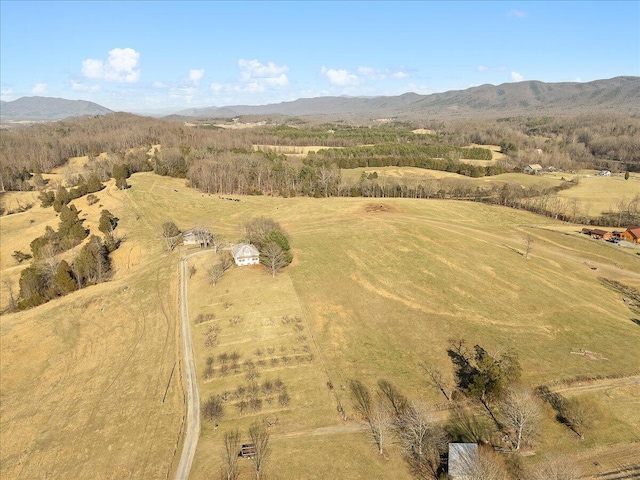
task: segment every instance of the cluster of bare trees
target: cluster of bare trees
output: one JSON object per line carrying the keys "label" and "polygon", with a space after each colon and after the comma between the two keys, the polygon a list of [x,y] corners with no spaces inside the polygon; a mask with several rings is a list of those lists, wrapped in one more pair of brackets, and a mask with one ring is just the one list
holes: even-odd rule
{"label": "cluster of bare trees", "polygon": [[385,449],[394,439],[398,441],[411,471],[420,478],[437,478],[441,470],[441,455],[446,450],[447,438],[445,432],[434,418],[433,414],[424,402],[409,402],[407,398],[399,392],[395,386],[386,380],[380,380],[374,397],[368,387],[358,380],[351,380],[350,389],[353,406],[358,415],[369,424],[371,436],[380,454],[384,453]]}
{"label": "cluster of bare trees", "polygon": [[[247,452],[247,455],[251,462],[256,480],[264,477],[264,472],[271,454],[270,435],[266,422],[255,421],[250,425],[247,433],[248,443],[244,444]],[[242,440],[242,435],[238,429],[227,431],[224,435],[222,458],[223,458],[223,468],[221,474],[221,478],[228,480],[236,480],[240,477],[241,469],[239,463],[240,454],[243,445]]]}

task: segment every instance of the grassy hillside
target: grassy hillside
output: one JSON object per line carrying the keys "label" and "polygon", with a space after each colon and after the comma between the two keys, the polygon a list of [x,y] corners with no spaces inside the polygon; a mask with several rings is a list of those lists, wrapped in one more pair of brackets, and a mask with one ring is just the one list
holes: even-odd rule
{"label": "grassy hillside", "polygon": [[[147,221],[139,217],[126,192],[109,188],[97,194],[101,202],[89,208],[84,197],[73,202],[94,221],[85,223],[96,233],[99,207],[107,208],[119,218],[125,241],[114,257],[116,273],[113,281],[88,288],[33,309],[0,317],[0,477],[20,479],[43,478],[166,478],[175,463],[184,406],[177,343],[177,259],[166,258]],[[43,233],[45,224],[58,225],[53,210],[36,207],[30,211],[0,218],[2,279],[18,279],[21,266],[15,266],[7,253],[16,249],[28,252],[30,239]],[[6,290],[3,284],[2,299],[6,306]]]}
{"label": "grassy hillside", "polygon": [[[289,405],[280,405],[277,394],[261,393],[262,408],[239,410],[242,395],[230,395],[217,431],[205,421],[192,478],[217,476],[221,466],[222,434],[236,425],[244,431],[253,419],[278,421],[271,429],[273,454],[267,472],[270,478],[409,478],[396,445],[380,457],[354,415],[346,386],[355,377],[373,387],[378,379],[392,380],[410,399],[425,399],[435,406],[445,399],[427,382],[418,365],[421,360],[440,367],[449,380],[452,372],[446,352],[448,338],[461,336],[496,353],[514,347],[522,362],[524,382],[532,386],[582,376],[630,375],[640,370],[637,353],[640,331],[619,294],[601,285],[599,277],[613,278],[629,286],[640,287],[640,258],[634,251],[584,237],[576,227],[520,211],[465,202],[402,199],[239,197],[239,203],[201,194],[178,180],[144,173],[132,176],[129,190],[100,192],[101,202],[120,218],[128,239],[117,253],[115,279],[29,311],[2,317],[2,431],[2,474],[27,479],[51,470],[59,476],[83,477],[91,470],[103,478],[120,478],[120,470],[132,478],[160,478],[171,466],[173,448],[180,433],[181,391],[174,376],[164,405],[161,401],[175,360],[175,277],[178,254],[164,254],[159,234],[162,223],[171,219],[184,229],[201,224],[233,241],[240,239],[244,221],[261,214],[279,221],[290,235],[295,259],[290,267],[274,279],[259,267],[232,268],[215,287],[208,284],[205,271],[216,259],[212,252],[192,259],[196,270],[189,282],[191,319],[202,400],[250,384],[243,361],[252,360],[259,375],[255,382],[282,380],[290,397]],[[632,388],[609,414],[622,429],[600,428],[603,433],[580,443],[549,417],[540,444],[543,451],[583,452],[589,462],[604,449],[629,445],[640,433],[625,411],[634,409]],[[240,354],[238,371],[222,372],[219,354]],[[6,237],[21,217],[2,217],[3,257]],[[206,358],[215,356],[213,376],[205,379]],[[206,346],[207,332],[217,325],[215,346]],[[214,319],[196,324],[198,314],[214,314]],[[525,237],[532,238],[532,250],[525,260]],[[44,412],[32,419],[47,401],[55,415]],[[350,418],[344,422],[336,409],[341,404]],[[606,398],[594,399],[608,412]],[[576,355],[582,348],[596,355]],[[250,463],[241,463],[246,478]]]}

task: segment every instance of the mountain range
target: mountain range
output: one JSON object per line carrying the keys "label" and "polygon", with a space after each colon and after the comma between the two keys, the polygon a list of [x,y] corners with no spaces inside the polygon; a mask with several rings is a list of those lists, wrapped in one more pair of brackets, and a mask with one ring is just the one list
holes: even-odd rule
{"label": "mountain range", "polygon": [[22,97],[13,101],[0,101],[0,119],[2,122],[9,121],[47,121],[58,120],[70,117],[102,115],[114,112],[113,111],[96,103],[82,100],[70,100],[58,98],[35,96],[33,97]]}
{"label": "mountain range", "polygon": [[[323,97],[299,99],[294,101],[258,106],[242,105],[218,107],[193,108],[179,111],[169,117],[176,119],[184,117],[217,118],[231,118],[243,115],[270,115],[357,118],[370,117],[416,118],[430,116],[464,116],[533,114],[537,115],[599,112],[640,114],[640,77],[624,76],[609,79],[581,82],[546,83],[539,81],[527,81],[497,85],[487,84],[466,89],[426,95],[407,93],[398,96],[360,97]],[[38,121],[57,120],[69,117],[107,114],[113,111],[92,102],[44,97],[23,97],[14,101],[0,103],[0,117],[1,121]]]}

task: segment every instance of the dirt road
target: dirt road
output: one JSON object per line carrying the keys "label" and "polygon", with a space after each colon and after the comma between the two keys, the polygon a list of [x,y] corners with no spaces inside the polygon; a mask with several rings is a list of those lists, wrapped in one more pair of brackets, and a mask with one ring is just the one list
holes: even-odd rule
{"label": "dirt road", "polygon": [[188,480],[200,433],[200,404],[191,335],[189,315],[187,282],[188,274],[188,259],[199,254],[210,253],[206,249],[183,257],[180,263],[180,301],[183,360],[187,391],[187,408],[185,434],[181,456],[176,472],[175,480]]}

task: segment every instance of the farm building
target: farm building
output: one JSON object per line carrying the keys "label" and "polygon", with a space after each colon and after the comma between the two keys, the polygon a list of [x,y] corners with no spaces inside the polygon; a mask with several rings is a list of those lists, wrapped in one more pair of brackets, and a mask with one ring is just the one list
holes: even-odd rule
{"label": "farm building", "polygon": [[478,455],[478,445],[475,443],[449,443],[448,456],[448,472],[450,480],[470,480],[476,477],[479,458]]}
{"label": "farm building", "polygon": [[233,245],[232,249],[232,253],[235,263],[239,266],[250,265],[259,263],[259,251],[252,245],[244,243]]}
{"label": "farm building", "polygon": [[602,170],[595,175],[601,177],[604,176],[611,176],[611,172],[608,170]]}
{"label": "farm building", "polygon": [[541,165],[537,164],[531,164],[526,166],[525,166],[523,170],[525,174],[536,174],[541,173],[543,169]]}
{"label": "farm building", "polygon": [[608,239],[613,237],[612,233],[610,232],[599,229],[594,229],[592,230],[591,231],[591,236],[596,239]]}
{"label": "farm building", "polygon": [[620,232],[620,239],[628,242],[640,244],[640,226],[633,226],[628,228],[625,232]]}
{"label": "farm building", "polygon": [[208,229],[201,227],[197,227],[183,232],[183,245],[197,245],[203,248],[208,247],[211,245],[213,237],[211,233]]}

